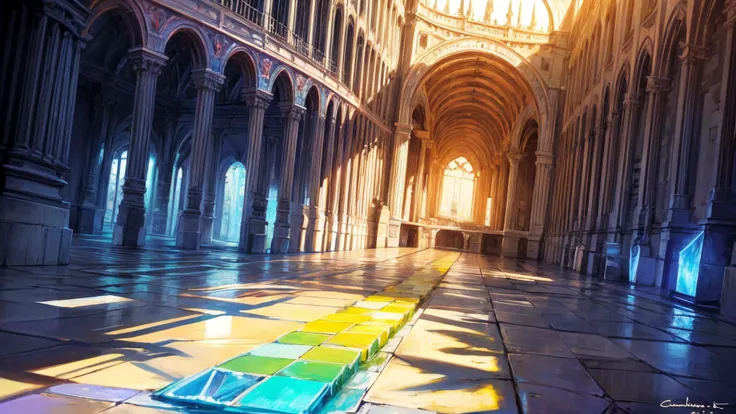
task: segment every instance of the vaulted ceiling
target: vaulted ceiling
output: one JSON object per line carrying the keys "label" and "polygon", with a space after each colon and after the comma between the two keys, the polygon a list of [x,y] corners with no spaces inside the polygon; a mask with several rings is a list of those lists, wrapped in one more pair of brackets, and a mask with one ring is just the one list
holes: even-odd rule
{"label": "vaulted ceiling", "polygon": [[466,156],[471,162],[485,164],[508,148],[514,123],[522,110],[532,99],[532,92],[518,70],[507,63],[490,55],[476,52],[468,52],[437,63],[424,80],[424,90],[432,120],[431,135],[435,141],[441,161],[448,161],[460,155]]}

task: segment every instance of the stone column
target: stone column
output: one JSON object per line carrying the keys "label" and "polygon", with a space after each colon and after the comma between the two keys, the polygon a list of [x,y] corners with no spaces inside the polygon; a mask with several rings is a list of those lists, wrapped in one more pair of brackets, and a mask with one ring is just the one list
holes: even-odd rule
{"label": "stone column", "polygon": [[539,248],[542,236],[545,230],[550,197],[549,198],[551,176],[553,157],[552,153],[541,151],[537,151],[535,165],[535,183],[533,193],[532,208],[530,218],[530,236],[527,248],[527,258],[539,259]]}
{"label": "stone column", "polygon": [[680,92],[678,98],[678,116],[676,120],[672,152],[675,156],[670,166],[670,175],[674,180],[674,186],[666,223],[664,225],[687,223],[689,219],[690,205],[689,206],[690,196],[688,192],[688,177],[691,141],[694,133],[695,113],[698,104],[699,74],[701,63],[707,59],[709,53],[704,49],[694,45],[687,45],[681,58],[683,62],[681,72]]}
{"label": "stone column", "polygon": [[308,252],[322,251],[324,220],[324,211],[323,206],[320,206],[320,196],[322,165],[323,144],[324,138],[325,118],[320,114],[316,114],[316,122],[314,125],[315,130],[312,145],[311,159],[307,182],[309,202],[308,222],[306,231],[304,248]]}
{"label": "stone column", "polygon": [[635,137],[632,136],[634,127],[635,115],[640,105],[638,100],[632,96],[628,96],[625,100],[624,106],[623,127],[620,132],[620,137],[622,146],[619,147],[618,162],[618,175],[616,178],[616,191],[614,195],[613,209],[611,215],[612,227],[615,231],[612,238],[608,238],[610,242],[620,243],[620,236],[621,228],[626,211],[626,202],[625,198],[627,185],[629,187],[630,167],[633,161],[631,155],[631,147],[634,142]]}
{"label": "stone column", "polygon": [[420,149],[417,172],[417,178],[415,181],[415,188],[413,200],[412,199],[414,205],[412,211],[412,221],[417,222],[419,218],[422,201],[422,196],[424,192],[424,180],[425,160],[427,148],[426,142],[429,136],[422,137],[418,136],[423,134],[416,135],[420,138]]}
{"label": "stone column", "polygon": [[330,194],[329,199],[328,231],[329,233],[326,251],[334,251],[338,249],[339,214],[341,181],[345,135],[344,119],[340,124],[333,126],[334,130],[334,139],[338,139],[338,146],[333,156],[332,168],[330,170],[330,177],[328,190]]}
{"label": "stone column", "polygon": [[68,264],[73,230],[69,229],[69,203],[62,198],[61,191],[65,186],[64,174],[68,169],[68,156],[76,95],[82,40],[79,34],[84,27],[88,12],[81,2],[68,0],[51,1],[3,2],[0,8],[5,26],[0,27],[4,45],[0,50],[0,58],[4,63],[0,68],[0,175],[0,266],[41,265]]}
{"label": "stone column", "polygon": [[114,112],[116,108],[116,99],[109,93],[102,92],[102,112],[99,125],[99,130],[92,137],[90,149],[82,204],[78,209],[77,227],[79,232],[83,234],[98,234],[102,232],[103,221],[104,217],[104,209],[99,208],[98,188],[100,188],[100,170],[104,157],[104,152],[110,152],[111,148],[105,146],[107,135],[114,126],[110,124],[114,122]]}
{"label": "stone column", "polygon": [[350,120],[346,128],[344,139],[343,168],[341,179],[342,183],[340,195],[340,207],[338,223],[338,250],[345,250],[349,249],[349,214],[350,196],[352,189],[351,174],[353,166],[353,150],[355,143],[355,137],[354,132],[358,125],[357,115],[354,115]]}
{"label": "stone column", "polygon": [[644,138],[640,178],[640,183],[637,196],[637,204],[634,211],[633,222],[634,232],[632,236],[632,246],[638,241],[640,258],[636,269],[632,269],[637,275],[633,278],[638,284],[649,285],[655,284],[656,278],[661,285],[661,278],[657,276],[656,263],[656,252],[653,252],[650,238],[651,224],[653,211],[654,195],[653,187],[656,183],[656,166],[659,156],[659,148],[662,118],[663,95],[669,90],[669,80],[650,76],[647,80],[647,92],[649,96],[648,103],[645,109],[645,117],[639,121],[644,123]]}
{"label": "stone column", "polygon": [[279,190],[278,195],[278,201],[277,214],[271,248],[271,252],[275,254],[283,254],[288,253],[289,249],[290,233],[290,202],[293,182],[296,151],[299,123],[305,112],[305,108],[291,103],[282,103],[281,107],[284,123],[283,147]]}
{"label": "stone column", "polygon": [[331,202],[330,195],[334,186],[334,177],[332,173],[333,158],[336,120],[333,116],[330,122],[325,123],[324,128],[326,128],[323,146],[327,151],[323,160],[322,158],[322,166],[319,178],[320,182],[317,200],[317,208],[322,215],[322,221],[321,226],[318,222],[315,227],[323,230],[322,241],[322,245],[314,247],[314,250],[325,251],[329,251],[330,241],[331,225],[334,221]]}
{"label": "stone column", "polygon": [[264,253],[266,249],[265,244],[266,229],[267,225],[265,215],[267,203],[264,195],[259,196],[258,185],[261,179],[261,163],[263,156],[263,127],[265,112],[273,98],[272,94],[256,89],[243,92],[249,111],[248,141],[247,146],[245,186],[239,245],[239,251],[251,253]]}
{"label": "stone column", "polygon": [[202,245],[207,245],[211,244],[213,237],[213,229],[215,214],[215,208],[217,193],[217,178],[221,148],[225,133],[225,130],[216,130],[211,133],[212,144],[207,149],[206,187],[201,224],[201,241]]}
{"label": "stone column", "polygon": [[492,172],[492,177],[490,190],[491,204],[491,215],[489,224],[492,229],[495,230],[494,224],[496,212],[499,208],[498,203],[498,194],[499,177],[500,173],[498,165],[493,165],[491,170]]}
{"label": "stone column", "polygon": [[408,154],[411,130],[411,126],[408,125],[396,124],[396,129],[394,137],[393,154],[391,173],[391,185],[389,189],[389,204],[391,215],[391,220],[388,231],[388,247],[398,247],[399,243],[399,238],[400,224],[402,217],[402,209],[404,198]]}
{"label": "stone column", "polygon": [[146,177],[149,158],[149,140],[151,133],[154,110],[157,79],[168,59],[166,56],[144,48],[137,48],[130,51],[130,59],[137,78],[134,100],[132,124],[125,179],[123,187],[123,195],[113,233],[113,244],[128,247],[139,247],[144,245],[146,236],[144,195],[146,191]]}
{"label": "stone column", "polygon": [[174,161],[176,156],[174,143],[176,126],[176,118],[171,114],[167,114],[164,136],[164,153],[161,155],[154,212],[153,229],[153,233],[159,235],[167,235],[167,229],[172,176],[174,173]]}
{"label": "stone column", "polygon": [[224,81],[224,77],[208,69],[199,69],[192,74],[197,91],[197,95],[194,122],[194,130],[192,138],[192,148],[188,191],[185,209],[180,213],[176,243],[177,247],[185,249],[196,250],[200,248],[202,240],[201,234],[202,202],[205,176],[207,172],[207,150],[211,143],[211,130],[215,96]]}
{"label": "stone column", "polygon": [[523,156],[523,154],[516,152],[510,152],[506,154],[509,161],[509,167],[508,182],[506,206],[506,216],[504,222],[504,231],[513,230],[513,220],[515,217],[514,210],[516,203],[517,185],[519,169],[519,163]]}

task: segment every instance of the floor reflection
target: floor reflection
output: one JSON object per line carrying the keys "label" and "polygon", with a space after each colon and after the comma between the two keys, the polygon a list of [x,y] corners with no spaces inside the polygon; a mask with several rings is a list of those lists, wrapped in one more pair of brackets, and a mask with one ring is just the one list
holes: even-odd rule
{"label": "floor reflection", "polygon": [[[151,399],[147,393],[265,345],[291,332],[348,323],[372,307],[376,292],[412,292],[422,289],[422,275],[436,274],[435,264],[448,252],[410,249],[388,249],[287,256],[248,256],[223,248],[183,253],[162,242],[141,251],[117,249],[98,239],[76,239],[69,267],[0,268],[0,413],[33,413],[164,412],[178,408]],[[736,404],[736,326],[729,321],[672,303],[648,290],[613,284],[526,262],[454,253],[449,269],[411,321],[393,336],[365,326],[349,333],[380,333],[382,348],[329,404],[325,411],[408,412],[415,410],[442,412],[656,412],[661,401]],[[351,317],[333,315],[344,308]]]}

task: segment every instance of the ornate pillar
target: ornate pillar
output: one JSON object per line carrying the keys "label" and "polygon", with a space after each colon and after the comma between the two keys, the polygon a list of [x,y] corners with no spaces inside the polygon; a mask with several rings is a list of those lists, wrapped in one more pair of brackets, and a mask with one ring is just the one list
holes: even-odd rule
{"label": "ornate pillar", "polygon": [[411,130],[411,125],[396,124],[394,139],[391,175],[391,185],[389,189],[389,205],[392,219],[389,225],[388,243],[388,247],[398,247],[399,241],[400,224],[402,215],[402,209],[404,198],[408,154]]}
{"label": "ornate pillar", "polygon": [[188,190],[185,209],[180,213],[176,244],[178,248],[197,250],[201,247],[201,208],[204,185],[204,180],[207,170],[207,150],[211,143],[211,130],[215,96],[224,81],[224,77],[208,69],[199,69],[192,74],[197,91],[197,95],[192,142],[192,150]]}
{"label": "ornate pillar", "polygon": [[271,94],[257,89],[242,92],[249,108],[249,118],[247,152],[245,168],[246,169],[243,214],[241,220],[241,225],[239,245],[239,250],[244,252],[265,253],[266,220],[265,215],[267,204],[264,196],[259,197],[258,184],[263,178],[261,174],[261,161],[263,157],[263,124],[266,110],[273,98]]}
{"label": "ornate pillar", "polygon": [[495,230],[494,223],[495,225],[495,218],[496,212],[499,208],[498,203],[498,190],[500,170],[498,165],[492,165],[491,169],[492,173],[491,185],[490,189],[491,207],[491,216],[489,222],[491,229]]}
{"label": "ornate pillar", "polygon": [[532,209],[530,215],[530,236],[527,248],[527,258],[539,259],[539,248],[546,226],[547,215],[550,205],[549,200],[550,186],[553,157],[552,153],[541,151],[537,151],[535,165],[535,183],[533,192]]}
{"label": "ornate pillar", "polygon": [[330,176],[328,189],[329,195],[328,207],[329,209],[328,221],[327,225],[329,234],[326,246],[326,251],[335,251],[338,247],[338,226],[339,214],[341,181],[345,135],[345,119],[339,125],[333,122],[333,140],[337,139],[337,147],[336,151],[333,155],[333,161],[329,172]]}
{"label": "ornate pillar", "polygon": [[174,168],[173,164],[176,156],[174,144],[176,125],[176,118],[171,114],[167,114],[164,135],[164,153],[161,154],[154,212],[153,229],[153,233],[159,235],[167,235],[167,228],[170,197],[172,176]]}
{"label": "ornate pillar", "polygon": [[151,132],[154,110],[157,79],[169,58],[153,51],[139,47],[130,51],[130,59],[137,78],[133,109],[133,115],[126,173],[123,189],[123,195],[115,225],[113,236],[113,244],[129,247],[139,247],[145,245],[145,214],[144,195],[146,191],[146,177],[149,158],[149,139]]}
{"label": "ornate pillar", "polygon": [[0,8],[4,24],[0,29],[4,44],[0,51],[0,58],[4,63],[0,68],[0,159],[0,259],[0,266],[68,264],[71,245],[72,232],[69,228],[69,203],[62,198],[61,191],[67,184],[63,177],[68,168],[68,155],[76,95],[82,40],[79,34],[84,27],[88,11],[79,1],[59,0],[52,2],[43,1],[3,2]]}
{"label": "ornate pillar", "polygon": [[506,155],[509,161],[508,184],[506,195],[506,212],[504,220],[504,234],[502,244],[502,251],[504,256],[516,257],[518,254],[518,242],[519,238],[514,233],[514,220],[517,216],[515,209],[517,204],[517,184],[519,172],[519,164],[524,155],[516,151],[507,153]]}
{"label": "ornate pillar", "polygon": [[284,128],[280,182],[278,197],[277,215],[272,242],[271,252],[275,254],[283,254],[288,253],[289,249],[290,233],[290,202],[293,184],[294,171],[299,123],[305,112],[305,108],[291,103],[281,103],[282,117],[284,121]]}
{"label": "ornate pillar", "polygon": [[626,191],[626,187],[630,185],[629,181],[631,165],[633,161],[631,155],[631,147],[634,142],[633,132],[634,126],[635,114],[638,110],[640,105],[638,100],[634,97],[629,95],[625,100],[624,106],[623,125],[619,138],[623,145],[619,147],[619,154],[613,154],[618,157],[618,173],[616,179],[616,189],[613,202],[613,208],[611,213],[612,227],[614,230],[613,237],[609,237],[610,242],[620,243],[621,228],[626,210],[626,202],[625,197]]}
{"label": "ornate pillar", "polygon": [[324,116],[320,114],[316,114],[316,123],[313,124],[315,129],[312,149],[310,166],[307,183],[308,188],[309,206],[308,221],[306,233],[305,250],[309,252],[317,252],[322,250],[324,221],[324,207],[320,205],[320,196],[322,165],[323,144],[324,138],[325,120]]}
{"label": "ornate pillar", "polygon": [[417,172],[417,178],[415,181],[415,187],[414,196],[412,200],[413,204],[412,215],[411,217],[412,221],[417,222],[419,218],[423,195],[424,193],[424,183],[425,161],[427,149],[427,140],[429,139],[429,135],[424,130],[422,134],[417,130],[417,136],[420,140],[420,149]]}
{"label": "ornate pillar", "polygon": [[509,161],[509,168],[508,181],[506,205],[506,216],[504,222],[504,231],[513,230],[513,220],[516,216],[514,210],[516,203],[517,184],[519,171],[519,163],[523,156],[523,154],[516,152],[510,152],[506,155]]}
{"label": "ornate pillar", "polygon": [[322,217],[322,223],[316,224],[316,227],[322,230],[322,244],[318,246],[315,245],[314,250],[325,251],[330,251],[330,241],[331,225],[334,221],[332,210],[331,198],[330,195],[334,186],[334,181],[336,177],[332,174],[332,166],[333,164],[336,120],[333,114],[332,119],[324,125],[325,132],[324,137],[323,146],[326,150],[325,157],[322,161],[320,169],[318,194],[317,199],[317,208]]}
{"label": "ornate pillar", "polygon": [[347,250],[349,241],[348,220],[349,197],[351,193],[351,178],[353,146],[355,142],[354,130],[357,128],[357,121],[355,113],[347,123],[344,132],[344,145],[342,157],[342,170],[341,179],[342,185],[340,191],[340,202],[338,224],[338,237],[337,250]]}
{"label": "ornate pillar", "polygon": [[687,45],[681,58],[683,62],[681,72],[680,92],[678,98],[678,111],[680,115],[676,120],[672,152],[675,156],[671,165],[670,175],[674,180],[674,187],[667,218],[665,225],[669,227],[673,224],[687,223],[689,219],[690,202],[690,194],[688,194],[688,179],[690,152],[696,114],[696,108],[698,104],[699,75],[701,63],[708,58],[708,51],[695,45]]}
{"label": "ornate pillar", "polygon": [[215,208],[217,193],[217,178],[222,142],[225,135],[225,130],[212,130],[211,135],[212,143],[207,147],[206,177],[205,198],[204,198],[202,219],[201,223],[201,241],[202,245],[207,245],[211,244],[213,237],[213,229],[215,214]]}
{"label": "ornate pillar", "polygon": [[104,157],[104,152],[111,152],[110,147],[105,147],[107,135],[114,126],[110,124],[115,122],[116,99],[112,94],[102,91],[102,111],[98,130],[91,138],[88,159],[87,171],[83,196],[83,201],[78,210],[77,227],[79,232],[83,234],[99,234],[102,230],[104,215],[104,209],[99,208],[98,188],[100,188],[100,170]]}

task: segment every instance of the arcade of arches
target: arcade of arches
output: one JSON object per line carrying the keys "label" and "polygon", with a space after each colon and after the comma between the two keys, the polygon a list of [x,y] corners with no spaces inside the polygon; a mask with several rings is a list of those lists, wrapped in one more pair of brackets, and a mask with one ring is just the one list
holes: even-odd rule
{"label": "arcade of arches", "polygon": [[[540,260],[591,275],[662,288],[695,301],[719,306],[724,278],[732,264],[735,172],[733,110],[733,1],[697,0],[684,5],[667,2],[505,0],[484,2],[395,0],[350,2],[283,0],[256,2],[236,0],[57,0],[3,4],[4,44],[2,74],[3,131],[0,200],[0,263],[7,266],[68,264],[76,234],[106,235],[115,245],[142,249],[151,239],[169,241],[185,251],[230,246],[246,253],[322,252],[402,246],[433,248],[440,230],[459,231],[464,240],[458,250]],[[695,259],[697,272],[688,289],[677,289],[683,249],[702,232],[708,252]]]}
{"label": "arcade of arches", "polygon": [[[655,412],[650,404],[679,397],[705,403],[735,396],[736,334],[736,0],[4,0],[0,2],[0,345],[0,412],[25,412],[3,400],[27,392],[42,400],[55,393],[77,398],[76,383],[152,391],[267,343],[281,350],[295,346],[275,342],[332,318],[357,338],[373,335],[360,356],[394,358],[348,384],[348,368],[319,396],[321,405],[344,384],[360,404],[384,404],[444,412],[538,412],[573,404],[583,412]],[[332,347],[342,332],[306,331]],[[369,299],[405,315],[398,323]],[[379,320],[375,326],[348,323],[338,318]],[[376,381],[357,390],[351,387],[366,377]],[[131,398],[145,407],[153,399]],[[273,371],[265,382],[284,378]]]}

